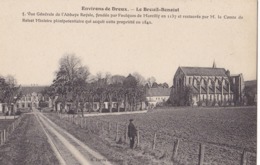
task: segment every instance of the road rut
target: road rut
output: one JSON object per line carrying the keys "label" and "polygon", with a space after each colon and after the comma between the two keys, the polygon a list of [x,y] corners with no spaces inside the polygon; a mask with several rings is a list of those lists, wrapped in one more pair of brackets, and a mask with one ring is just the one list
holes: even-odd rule
{"label": "road rut", "polygon": [[44,130],[49,142],[53,149],[60,163],[61,164],[76,165],[80,164],[89,165],[111,165],[111,164],[107,159],[97,152],[92,150],[86,145],[82,142],[66,131],[54,123],[52,121],[42,114],[40,112],[34,111],[34,113],[42,126]]}

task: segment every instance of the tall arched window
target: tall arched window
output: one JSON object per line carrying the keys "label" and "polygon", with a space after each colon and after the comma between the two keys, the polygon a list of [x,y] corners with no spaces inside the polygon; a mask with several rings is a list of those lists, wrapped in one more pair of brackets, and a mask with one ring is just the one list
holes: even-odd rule
{"label": "tall arched window", "polygon": [[193,84],[195,86],[197,86],[197,81],[198,80],[194,79]]}
{"label": "tall arched window", "polygon": [[215,84],[215,86],[219,86],[219,81],[220,80],[216,79]]}

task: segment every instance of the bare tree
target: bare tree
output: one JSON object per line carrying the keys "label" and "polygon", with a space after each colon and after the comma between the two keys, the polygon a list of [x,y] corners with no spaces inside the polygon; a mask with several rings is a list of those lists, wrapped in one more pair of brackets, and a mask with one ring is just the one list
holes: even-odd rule
{"label": "bare tree", "polygon": [[145,85],[147,82],[143,76],[137,72],[134,72],[132,75],[134,76],[139,86],[140,85]]}
{"label": "bare tree", "polygon": [[105,100],[107,97],[108,88],[107,90],[110,81],[111,75],[111,74],[107,72],[107,73],[104,74],[100,72],[98,72],[96,76],[96,80],[95,84],[96,88],[95,93],[98,97],[99,101],[99,112],[102,113],[103,108],[103,104]]}
{"label": "bare tree", "polygon": [[119,75],[115,75],[111,76],[111,78],[109,80],[109,84],[123,84],[123,82],[125,78],[125,76]]}
{"label": "bare tree", "polygon": [[151,76],[153,77],[149,77],[147,80],[147,82],[150,88],[152,87],[153,83],[157,82],[156,81],[155,77]]}

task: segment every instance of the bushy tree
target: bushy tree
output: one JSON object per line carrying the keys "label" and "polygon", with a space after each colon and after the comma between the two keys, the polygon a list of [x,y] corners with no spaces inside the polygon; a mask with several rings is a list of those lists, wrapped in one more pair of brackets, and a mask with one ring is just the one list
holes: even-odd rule
{"label": "bushy tree", "polygon": [[180,106],[185,106],[183,105],[188,106],[193,105],[192,99],[193,91],[191,86],[186,86],[177,94],[173,94],[173,98],[172,98],[174,106],[175,105]]}
{"label": "bushy tree", "polygon": [[17,102],[22,96],[22,92],[20,90],[20,85],[17,85],[17,81],[14,77],[9,75],[10,76],[4,77],[0,77],[0,102],[5,103],[6,103],[9,110],[11,110],[11,106]]}
{"label": "bushy tree", "polygon": [[245,86],[244,91],[245,95],[245,99],[244,100],[246,101],[247,105],[255,105],[256,103],[255,96],[256,98],[257,89],[255,85],[255,87],[253,86]]}
{"label": "bushy tree", "polygon": [[[79,108],[78,106],[79,104],[79,97],[82,96],[82,93],[86,87],[86,82],[90,74],[90,73],[87,67],[82,65],[80,58],[77,57],[73,54],[66,54],[60,59],[59,64],[59,69],[56,73],[56,76],[54,80],[52,85],[55,89],[56,95],[57,93],[62,100],[62,106],[61,111],[64,109],[66,100],[67,100],[67,96],[70,94],[72,97],[72,102],[73,100],[77,112]],[[80,110],[83,111],[83,109]]]}

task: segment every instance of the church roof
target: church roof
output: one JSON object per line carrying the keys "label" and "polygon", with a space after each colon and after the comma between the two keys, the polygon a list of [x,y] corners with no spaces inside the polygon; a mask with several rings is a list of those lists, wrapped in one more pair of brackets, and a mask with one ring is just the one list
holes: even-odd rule
{"label": "church roof", "polygon": [[31,94],[35,92],[35,93],[39,93],[47,86],[23,86],[19,89],[21,90],[23,95]]}
{"label": "church roof", "polygon": [[223,68],[217,68],[201,67],[180,67],[182,71],[183,71],[185,75],[190,76],[227,76],[226,74],[226,70]]}
{"label": "church roof", "polygon": [[159,87],[157,88],[151,88],[147,89],[146,95],[147,97],[160,96],[170,96],[171,88],[167,88]]}

